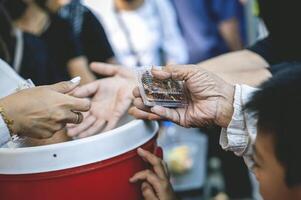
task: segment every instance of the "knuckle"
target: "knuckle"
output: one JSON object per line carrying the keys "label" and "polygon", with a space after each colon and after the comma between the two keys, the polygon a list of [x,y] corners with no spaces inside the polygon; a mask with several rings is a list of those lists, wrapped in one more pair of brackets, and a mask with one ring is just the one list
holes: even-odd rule
{"label": "knuckle", "polygon": [[169,188],[169,184],[167,180],[165,179],[163,180],[162,181],[161,186],[166,189],[167,188]]}
{"label": "knuckle", "polygon": [[46,139],[51,138],[53,134],[51,132],[47,131],[43,132],[43,133],[39,135],[39,139]]}
{"label": "knuckle", "polygon": [[65,112],[61,111],[59,112],[57,112],[54,116],[54,120],[57,122],[59,122],[67,118],[67,116]]}
{"label": "knuckle", "polygon": [[56,132],[64,128],[64,125],[59,123],[55,125],[54,124],[53,128],[55,132]]}
{"label": "knuckle", "polygon": [[90,101],[86,99],[85,102],[85,109],[88,110],[91,108],[91,101]]}
{"label": "knuckle", "polygon": [[65,91],[66,90],[70,89],[69,88],[69,84],[67,82],[63,82],[61,83],[60,84],[60,88]]}
{"label": "knuckle", "polygon": [[152,171],[149,169],[148,168],[145,172],[146,175],[148,176],[152,174]]}
{"label": "knuckle", "polygon": [[157,157],[155,157],[154,155],[153,160],[154,165],[161,165],[161,159]]}

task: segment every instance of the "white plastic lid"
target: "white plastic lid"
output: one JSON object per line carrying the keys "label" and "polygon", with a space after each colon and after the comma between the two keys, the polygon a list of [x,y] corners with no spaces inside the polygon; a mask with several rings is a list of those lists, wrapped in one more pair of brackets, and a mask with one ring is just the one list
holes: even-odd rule
{"label": "white plastic lid", "polygon": [[134,120],[120,127],[108,132],[86,138],[63,143],[56,144],[37,147],[33,147],[10,149],[0,148],[0,174],[27,174],[48,172],[71,168],[106,160],[128,152],[144,144],[154,137],[158,130],[158,125],[156,122],[152,122],[139,120]]}

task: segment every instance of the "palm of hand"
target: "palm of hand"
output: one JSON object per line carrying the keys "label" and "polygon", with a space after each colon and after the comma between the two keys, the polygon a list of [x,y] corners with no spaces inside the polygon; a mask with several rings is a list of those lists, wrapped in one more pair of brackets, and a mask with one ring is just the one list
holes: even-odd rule
{"label": "palm of hand", "polygon": [[107,124],[104,130],[105,131],[109,130],[115,127],[121,117],[125,114],[131,103],[133,98],[132,99],[131,89],[127,88],[130,87],[130,83],[125,79],[117,76],[118,77],[112,77],[103,79],[98,81],[98,89],[92,99],[92,103],[90,112],[96,119],[101,120],[105,120]]}
{"label": "palm of hand", "polygon": [[215,119],[218,107],[219,99],[221,98],[217,88],[216,80],[215,80],[210,76],[208,76],[207,72],[196,72],[185,82],[187,94],[187,98],[188,104],[185,108],[181,108],[175,109],[179,117],[179,124],[185,127],[203,127],[213,123],[214,119]]}

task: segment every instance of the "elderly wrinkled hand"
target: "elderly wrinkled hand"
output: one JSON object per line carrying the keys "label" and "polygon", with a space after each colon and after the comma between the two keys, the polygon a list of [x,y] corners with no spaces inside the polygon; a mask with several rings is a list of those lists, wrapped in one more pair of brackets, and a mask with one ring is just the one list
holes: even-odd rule
{"label": "elderly wrinkled hand", "polygon": [[79,80],[76,82],[67,81],[47,86],[43,86],[22,90],[6,97],[0,100],[0,104],[4,108],[8,118],[14,121],[12,128],[13,133],[23,136],[40,139],[53,137],[52,136],[57,132],[65,128],[67,123],[80,123],[82,119],[80,112],[84,112],[90,110],[90,101],[86,99],[81,99],[67,95],[78,86]]}
{"label": "elderly wrinkled hand", "polygon": [[133,93],[135,97],[134,106],[128,112],[137,118],[153,120],[170,120],[184,127],[202,127],[214,124],[216,124],[226,128],[229,123],[233,113],[233,108],[234,86],[224,81],[215,75],[197,66],[191,65],[187,66],[168,66],[161,69],[153,68],[152,71],[153,76],[161,80],[169,79],[185,81],[185,92],[187,96],[188,105],[180,108],[165,108],[160,106],[148,107],[144,105],[138,88],[134,89]]}
{"label": "elderly wrinkled hand", "polygon": [[78,88],[74,91],[72,95],[79,97],[91,97],[91,102],[92,102],[90,111],[84,114],[84,120],[81,124],[76,126],[72,125],[68,127],[68,135],[71,137],[78,137],[80,138],[89,136],[115,128],[117,124],[121,118],[128,110],[132,103],[133,99],[132,91],[136,84],[136,80],[134,74],[130,69],[113,65],[106,64],[102,63],[93,63],[91,66],[92,70],[99,74],[107,77],[83,86]]}

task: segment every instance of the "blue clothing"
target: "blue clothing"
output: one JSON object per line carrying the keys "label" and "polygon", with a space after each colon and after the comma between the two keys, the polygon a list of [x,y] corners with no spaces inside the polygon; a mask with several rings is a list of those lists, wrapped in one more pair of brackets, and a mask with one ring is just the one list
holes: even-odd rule
{"label": "blue clothing", "polygon": [[223,21],[230,19],[234,17],[238,17],[239,13],[239,9],[243,9],[238,1],[239,0],[171,0],[173,3],[177,12],[178,16],[179,23],[189,51],[189,63],[197,63],[201,61],[224,53],[229,51],[227,45],[220,34],[218,28],[218,24]]}

